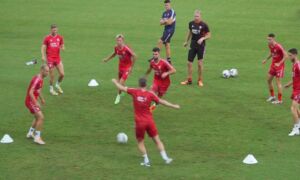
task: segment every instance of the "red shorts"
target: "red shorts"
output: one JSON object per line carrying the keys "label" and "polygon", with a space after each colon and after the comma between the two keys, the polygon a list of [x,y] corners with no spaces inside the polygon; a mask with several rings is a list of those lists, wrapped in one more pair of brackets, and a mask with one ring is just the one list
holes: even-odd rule
{"label": "red shorts", "polygon": [[39,106],[34,104],[33,102],[29,101],[27,102],[26,100],[25,104],[28,109],[31,113],[32,114],[34,114],[42,110],[40,108]]}
{"label": "red shorts", "polygon": [[54,68],[55,67],[61,63],[61,60],[59,59],[57,60],[47,60],[47,64],[50,69]]}
{"label": "red shorts", "polygon": [[143,140],[144,138],[145,132],[147,132],[148,136],[152,138],[156,136],[157,134],[158,136],[158,131],[154,122],[152,121],[148,122],[136,123],[135,127],[136,139],[139,140]]}
{"label": "red shorts", "polygon": [[151,90],[156,93],[159,97],[161,97],[165,94],[166,94],[167,91],[170,85],[170,82],[162,82],[156,81],[154,80]]}
{"label": "red shorts", "polygon": [[293,91],[292,96],[291,94],[291,99],[295,101],[299,104],[300,104],[300,91]]}
{"label": "red shorts", "polygon": [[119,72],[118,77],[120,78],[118,79],[123,79],[124,81],[127,80],[127,79],[129,75],[130,69],[123,69],[125,70],[120,69]]}
{"label": "red shorts", "polygon": [[284,68],[277,69],[273,67],[270,67],[269,74],[269,75],[274,76],[277,78],[283,78],[284,76]]}

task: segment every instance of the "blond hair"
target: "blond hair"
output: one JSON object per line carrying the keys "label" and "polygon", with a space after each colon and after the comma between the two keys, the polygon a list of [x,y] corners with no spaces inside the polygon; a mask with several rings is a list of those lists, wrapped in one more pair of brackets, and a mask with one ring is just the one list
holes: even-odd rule
{"label": "blond hair", "polygon": [[194,14],[200,14],[201,16],[201,11],[198,9],[197,8],[194,12]]}
{"label": "blond hair", "polygon": [[124,39],[124,35],[120,34],[117,34],[116,37],[116,39],[120,38]]}

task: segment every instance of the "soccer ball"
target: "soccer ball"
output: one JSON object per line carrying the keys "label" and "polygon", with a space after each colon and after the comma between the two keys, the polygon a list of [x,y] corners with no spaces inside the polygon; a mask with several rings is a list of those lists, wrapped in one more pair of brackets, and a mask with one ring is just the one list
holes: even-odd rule
{"label": "soccer ball", "polygon": [[232,77],[236,77],[238,74],[238,70],[233,68],[233,69],[230,70],[230,76]]}
{"label": "soccer ball", "polygon": [[128,137],[125,133],[121,132],[122,133],[118,133],[117,136],[117,142],[123,144],[127,143],[128,139]]}
{"label": "soccer ball", "polygon": [[230,76],[230,71],[228,70],[223,70],[222,74],[223,78],[229,78]]}

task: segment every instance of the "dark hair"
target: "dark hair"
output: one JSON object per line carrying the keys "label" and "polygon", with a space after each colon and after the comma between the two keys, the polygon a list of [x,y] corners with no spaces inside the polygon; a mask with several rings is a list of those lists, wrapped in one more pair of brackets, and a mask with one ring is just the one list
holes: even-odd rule
{"label": "dark hair", "polygon": [[146,78],[142,77],[143,78],[140,78],[138,82],[139,82],[139,86],[143,88],[147,86],[147,82]]}
{"label": "dark hair", "polygon": [[53,24],[49,27],[52,29],[57,28],[57,25],[55,24]]}
{"label": "dark hair", "polygon": [[169,0],[165,0],[164,3],[171,3],[171,1]]}
{"label": "dark hair", "polygon": [[298,50],[295,48],[293,48],[288,51],[288,52],[294,55],[297,55],[298,54]]}
{"label": "dark hair", "polygon": [[151,50],[154,52],[160,52],[160,48],[156,47],[155,47]]}
{"label": "dark hair", "polygon": [[268,33],[268,37],[275,38],[275,34],[274,33],[270,33],[269,35]]}

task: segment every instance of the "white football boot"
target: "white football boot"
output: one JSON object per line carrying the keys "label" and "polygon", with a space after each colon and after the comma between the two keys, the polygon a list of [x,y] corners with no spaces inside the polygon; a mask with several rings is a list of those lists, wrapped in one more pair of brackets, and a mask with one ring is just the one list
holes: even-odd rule
{"label": "white football boot", "polygon": [[116,97],[114,104],[119,104],[121,99],[121,97],[119,93]]}
{"label": "white football boot", "polygon": [[276,100],[271,102],[273,103],[271,104],[279,105],[283,103],[283,101]]}
{"label": "white football boot", "polygon": [[34,138],[34,133],[32,132],[28,132],[26,136],[28,139]]}
{"label": "white football boot", "polygon": [[289,136],[291,136],[300,135],[299,127],[297,126],[296,125],[288,135]]}
{"label": "white football boot", "polygon": [[169,159],[165,160],[166,165],[167,164],[172,164],[170,163],[174,160],[171,158],[167,158]]}
{"label": "white football boot", "polygon": [[57,96],[58,94],[54,89],[50,89],[50,94],[54,96]]}
{"label": "white football boot", "polygon": [[272,102],[276,100],[277,99],[273,96],[271,96],[265,101],[268,102]]}
{"label": "white football boot", "polygon": [[42,137],[34,137],[34,142],[40,145],[45,145],[46,143],[40,138]]}
{"label": "white football boot", "polygon": [[61,85],[56,84],[55,86],[57,90],[60,94],[63,94],[63,91],[61,87],[59,86]]}
{"label": "white football boot", "polygon": [[147,163],[143,162],[139,164],[142,166],[149,167],[151,167],[150,162]]}

